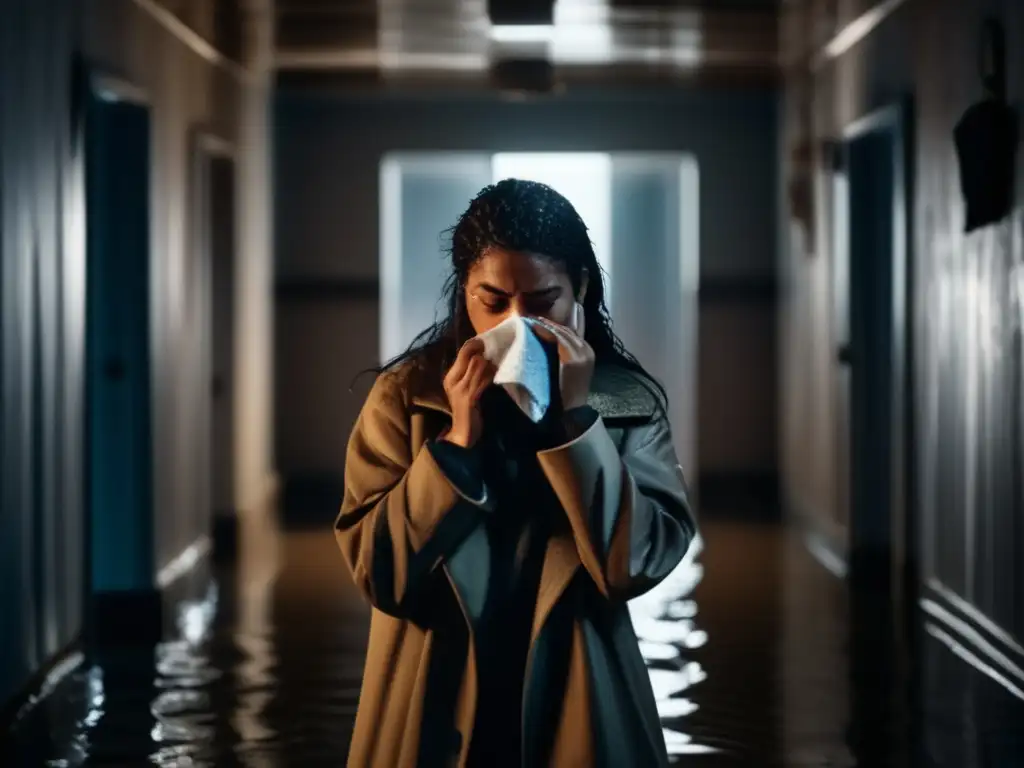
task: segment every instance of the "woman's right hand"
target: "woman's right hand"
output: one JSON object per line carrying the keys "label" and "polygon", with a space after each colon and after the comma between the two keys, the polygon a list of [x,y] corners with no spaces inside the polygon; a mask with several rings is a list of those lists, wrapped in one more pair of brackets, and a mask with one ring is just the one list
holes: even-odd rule
{"label": "woman's right hand", "polygon": [[445,377],[443,384],[452,412],[452,426],[444,439],[454,444],[467,448],[476,444],[480,437],[483,427],[479,404],[480,398],[486,388],[492,383],[496,370],[495,366],[483,357],[484,345],[479,339],[474,338],[465,343],[459,352],[453,365]]}

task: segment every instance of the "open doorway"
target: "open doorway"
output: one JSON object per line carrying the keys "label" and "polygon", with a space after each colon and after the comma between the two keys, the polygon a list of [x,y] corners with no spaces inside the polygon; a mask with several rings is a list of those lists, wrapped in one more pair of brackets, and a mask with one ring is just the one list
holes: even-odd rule
{"label": "open doorway", "polygon": [[850,125],[844,132],[836,173],[836,239],[833,293],[837,350],[837,410],[839,432],[837,480],[841,519],[849,533],[850,578],[890,592],[896,598],[913,586],[916,565],[911,488],[912,469],[908,396],[911,390],[908,338],[910,290],[908,223],[908,107],[897,103]]}
{"label": "open doorway", "polygon": [[[151,360],[150,218],[151,112],[144,93],[125,83],[94,76],[88,89],[85,126],[86,210],[86,467],[88,536],[87,581],[95,610],[131,611],[133,623],[159,629],[161,621],[160,603],[154,587],[153,468]],[[97,619],[93,626],[100,629],[108,623]]]}

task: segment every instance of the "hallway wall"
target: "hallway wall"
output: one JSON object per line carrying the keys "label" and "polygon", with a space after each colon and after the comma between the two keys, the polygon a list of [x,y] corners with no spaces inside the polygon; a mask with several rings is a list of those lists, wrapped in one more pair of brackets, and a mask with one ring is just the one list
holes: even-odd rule
{"label": "hallway wall", "polygon": [[[77,50],[93,66],[144,91],[152,109],[151,319],[153,350],[155,529],[151,558],[154,584],[159,571],[210,529],[210,509],[197,509],[200,475],[194,460],[204,434],[186,404],[210,391],[202,376],[206,334],[190,311],[196,251],[189,239],[192,225],[189,149],[194,130],[201,127],[235,143],[247,81],[226,64],[210,62],[170,32],[158,4],[107,0],[11,0],[3,4],[0,28],[0,303],[2,395],[0,399],[0,618],[0,707],[80,635],[85,610],[84,579],[85,518],[83,465],[85,285],[84,182],[81,151],[75,139],[80,116],[74,112],[73,64]],[[237,51],[240,42],[225,32],[240,19],[225,12],[230,3],[193,0],[173,4],[178,13],[217,43]]]}
{"label": "hallway wall", "polygon": [[447,90],[410,93],[322,92],[279,86],[276,107],[276,172],[280,190],[276,211],[278,290],[276,430],[277,463],[283,476],[339,476],[348,435],[371,379],[364,378],[353,394],[347,390],[355,373],[378,363],[379,162],[390,151],[470,150],[477,151],[663,151],[695,154],[699,165],[701,278],[698,459],[703,475],[774,481],[776,471],[774,293],[776,95],[770,88],[745,90],[707,89],[570,90],[561,96],[515,102],[494,94]]}
{"label": "hallway wall", "polygon": [[0,449],[0,618],[0,702],[6,701],[46,659],[72,640],[80,627],[83,519],[81,475],[83,314],[84,290],[80,242],[71,223],[79,200],[71,170],[71,57],[75,36],[73,3],[69,0],[21,0],[4,4],[0,32],[0,334]]}
{"label": "hallway wall", "polygon": [[[1024,638],[1024,514],[1021,503],[1022,469],[1013,447],[1021,438],[1020,362],[1024,244],[1024,212],[1019,208],[1002,224],[964,236],[964,216],[952,132],[963,111],[982,96],[977,70],[977,47],[983,15],[997,13],[1007,30],[1009,102],[1019,104],[1024,94],[1024,5],[1014,0],[906,0],[866,37],[836,58],[828,57],[806,82],[795,65],[787,77],[782,157],[787,174],[792,170],[788,149],[805,137],[815,142],[812,240],[783,216],[780,270],[783,279],[780,319],[780,448],[786,505],[844,549],[848,528],[836,515],[835,342],[830,325],[831,231],[829,176],[824,170],[819,141],[839,136],[844,125],[905,95],[912,95],[914,115],[912,242],[913,313],[910,321],[913,352],[916,471],[922,574],[931,591],[964,600],[1018,639]],[[782,48],[789,63],[826,52],[828,42],[870,6],[870,2],[802,2],[786,4]],[[816,103],[806,132],[800,125],[800,93],[811,95]],[[801,38],[814,40],[809,49],[795,44]],[[1018,176],[1018,200],[1024,179]]]}

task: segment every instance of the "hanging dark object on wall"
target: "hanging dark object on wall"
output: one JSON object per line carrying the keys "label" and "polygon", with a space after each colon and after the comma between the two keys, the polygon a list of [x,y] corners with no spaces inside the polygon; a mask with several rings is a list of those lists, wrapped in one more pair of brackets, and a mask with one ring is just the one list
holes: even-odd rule
{"label": "hanging dark object on wall", "polygon": [[1018,123],[1016,114],[1006,99],[1005,38],[1002,25],[993,18],[984,23],[979,56],[979,66],[986,97],[968,109],[954,128],[954,138],[966,211],[965,232],[971,232],[979,228],[999,222],[1011,212],[1014,203],[1016,154],[1018,141]]}
{"label": "hanging dark object on wall", "polygon": [[807,255],[814,255],[815,222],[813,162],[815,154],[812,138],[814,133],[813,96],[813,79],[807,70],[801,70],[796,77],[791,97],[794,105],[792,129],[793,135],[789,149],[787,176],[787,192],[789,212],[792,222],[802,229]]}
{"label": "hanging dark object on wall", "polygon": [[812,148],[809,142],[801,141],[794,144],[790,151],[788,187],[789,206],[791,218],[804,228],[807,237],[809,242],[813,231],[813,218],[814,214],[813,199],[812,154]]}

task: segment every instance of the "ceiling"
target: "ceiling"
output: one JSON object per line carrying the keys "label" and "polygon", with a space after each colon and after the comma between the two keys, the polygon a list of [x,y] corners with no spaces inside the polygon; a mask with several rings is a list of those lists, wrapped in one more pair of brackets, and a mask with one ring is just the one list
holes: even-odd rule
{"label": "ceiling", "polygon": [[547,60],[562,74],[643,73],[662,77],[712,73],[763,76],[777,73],[777,0],[557,0],[554,21],[547,40],[508,40],[496,35],[487,16],[487,0],[277,0],[277,67],[281,73],[372,73],[378,77],[485,77],[497,61],[512,59]]}

